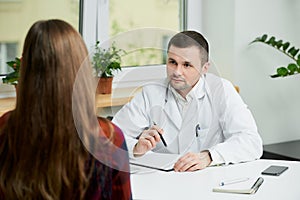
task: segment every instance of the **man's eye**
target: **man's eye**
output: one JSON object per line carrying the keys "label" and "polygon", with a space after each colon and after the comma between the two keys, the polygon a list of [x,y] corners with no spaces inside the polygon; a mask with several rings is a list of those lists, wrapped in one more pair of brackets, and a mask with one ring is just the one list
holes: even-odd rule
{"label": "man's eye", "polygon": [[175,65],[177,63],[173,60],[169,60],[169,64],[171,64]]}
{"label": "man's eye", "polygon": [[188,68],[192,66],[188,63],[185,63],[184,66],[186,68]]}

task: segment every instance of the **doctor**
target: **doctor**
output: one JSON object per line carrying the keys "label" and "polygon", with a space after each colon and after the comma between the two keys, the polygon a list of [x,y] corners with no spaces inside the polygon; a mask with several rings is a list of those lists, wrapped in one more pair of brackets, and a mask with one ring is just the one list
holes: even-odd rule
{"label": "doctor", "polygon": [[182,155],[174,166],[174,171],[195,171],[211,165],[243,162],[258,159],[262,154],[262,140],[258,133],[256,124],[250,111],[230,82],[207,72],[210,65],[208,61],[209,53],[208,41],[199,33],[194,31],[183,31],[172,37],[168,45],[167,72],[167,79],[157,83],[151,83],[144,86],[142,92],[137,95],[114,116],[113,122],[123,130],[131,158],[142,156],[149,151],[164,153],[169,153]]}

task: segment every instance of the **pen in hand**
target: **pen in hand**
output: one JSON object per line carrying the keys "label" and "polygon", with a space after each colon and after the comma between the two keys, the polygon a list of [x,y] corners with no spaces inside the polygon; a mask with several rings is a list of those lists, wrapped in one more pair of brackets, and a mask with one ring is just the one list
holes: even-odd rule
{"label": "pen in hand", "polygon": [[[157,131],[161,139],[163,144],[164,144],[165,147],[167,147],[167,144],[162,135],[159,131]],[[158,125],[154,122],[153,120],[153,125]]]}

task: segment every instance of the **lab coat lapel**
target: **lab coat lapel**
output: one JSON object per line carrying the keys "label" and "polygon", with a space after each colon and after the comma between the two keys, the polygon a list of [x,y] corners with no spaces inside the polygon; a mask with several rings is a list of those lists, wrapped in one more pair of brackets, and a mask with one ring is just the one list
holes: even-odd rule
{"label": "lab coat lapel", "polygon": [[196,138],[195,133],[195,128],[198,122],[198,112],[197,114],[198,109],[197,100],[193,100],[186,113],[186,116],[184,116],[183,122],[179,136],[179,151],[180,153],[184,153],[189,149],[193,149],[192,147],[194,144]]}
{"label": "lab coat lapel", "polygon": [[172,92],[168,92],[168,93],[167,101],[165,105],[164,110],[166,114],[169,119],[169,121],[175,125],[178,129],[179,130],[180,130],[182,123],[182,118],[180,113],[176,102],[174,96],[170,93]]}
{"label": "lab coat lapel", "polygon": [[206,94],[205,90],[206,91],[204,82],[205,78],[199,80],[199,82],[194,89],[194,98],[189,106],[185,116],[184,117],[182,126],[179,137],[179,152],[181,153],[185,153],[188,151],[197,152],[199,149],[196,136],[196,127],[198,124],[201,128],[203,126],[202,122],[204,122],[205,124],[206,119],[210,119],[210,116],[207,116],[207,112],[203,112],[203,109],[207,109],[207,104],[205,103],[207,99],[206,97],[205,99]]}

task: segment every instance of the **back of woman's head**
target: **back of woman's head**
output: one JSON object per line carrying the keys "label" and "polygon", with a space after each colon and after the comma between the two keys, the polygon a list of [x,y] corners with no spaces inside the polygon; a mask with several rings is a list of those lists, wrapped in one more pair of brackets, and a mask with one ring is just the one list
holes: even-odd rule
{"label": "back of woman's head", "polygon": [[[48,107],[50,112],[60,112],[60,108],[66,106],[66,101],[69,101],[72,93],[72,90],[76,75],[81,65],[88,55],[85,45],[79,34],[72,26],[65,22],[60,20],[50,20],[46,21],[37,21],[30,29],[25,40],[23,51],[21,67],[21,75],[19,83],[19,92],[20,98],[17,99],[23,103],[18,105],[24,105],[24,102],[36,105],[32,101],[37,101],[41,103],[47,102],[48,106],[42,107],[44,113]],[[53,105],[49,105],[49,103],[56,103]],[[40,98],[35,98],[37,96]]]}
{"label": "back of woman's head", "polygon": [[77,133],[73,118],[74,102],[72,102],[72,93],[77,74],[82,68],[88,77],[81,80],[76,92],[80,94],[75,100],[75,107],[80,105],[76,111],[77,118],[79,118],[82,127],[90,126],[88,116],[93,116],[94,108],[94,98],[92,90],[92,80],[88,78],[91,74],[87,48],[79,33],[69,24],[60,20],[47,20],[34,23],[30,29],[26,37],[23,50],[16,108],[11,114],[7,123],[1,132],[0,153],[0,193],[7,199],[76,199],[82,198],[88,184],[88,175],[86,162],[89,158],[89,154],[82,144]]}

